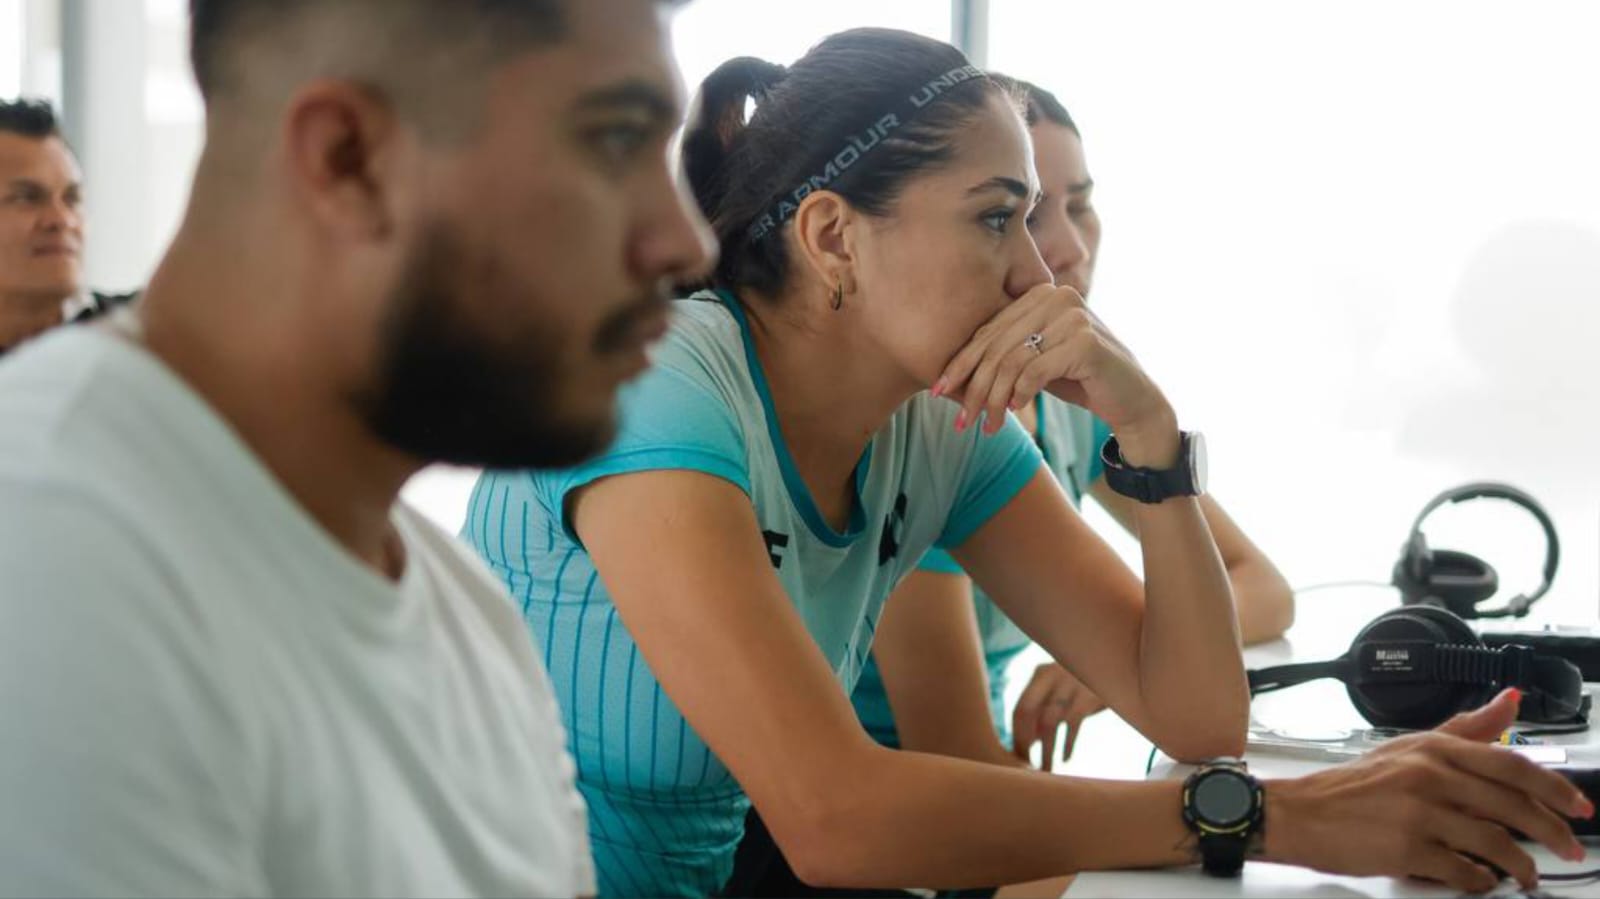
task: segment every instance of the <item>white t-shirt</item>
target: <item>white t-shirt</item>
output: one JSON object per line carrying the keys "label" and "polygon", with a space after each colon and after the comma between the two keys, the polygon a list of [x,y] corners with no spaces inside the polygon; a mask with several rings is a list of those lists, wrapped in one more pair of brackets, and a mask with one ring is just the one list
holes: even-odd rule
{"label": "white t-shirt", "polygon": [[0,895],[571,895],[596,891],[584,811],[552,693],[515,608],[472,552],[401,504],[392,513],[409,559],[399,584],[382,578],[332,542],[203,400],[139,345],[106,331],[74,327],[41,339],[0,362]]}

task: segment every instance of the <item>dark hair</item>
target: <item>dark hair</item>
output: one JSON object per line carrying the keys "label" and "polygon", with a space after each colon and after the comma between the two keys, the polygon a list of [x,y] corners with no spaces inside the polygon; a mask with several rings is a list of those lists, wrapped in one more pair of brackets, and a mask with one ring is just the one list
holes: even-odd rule
{"label": "dark hair", "polygon": [[[373,32],[365,40],[393,42],[399,31],[410,28],[410,33],[445,41],[468,35],[490,37],[495,47],[524,46],[557,41],[566,33],[566,0],[269,0],[190,0],[191,30],[191,60],[202,95],[209,98],[228,81],[228,76],[245,77],[245,73],[229,73],[224,63],[234,56],[239,42],[268,34],[273,26],[320,7],[347,11],[359,3],[368,12]],[[408,48],[398,45],[395,52],[404,55]]]}
{"label": "dark hair", "polygon": [[47,100],[20,98],[13,101],[0,101],[0,133],[9,133],[29,138],[40,139],[61,136],[58,118],[52,105]]}
{"label": "dark hair", "polygon": [[[703,81],[682,145],[683,167],[699,206],[712,225],[722,249],[711,286],[774,293],[785,284],[788,266],[786,245],[777,229],[783,217],[772,215],[784,200],[824,186],[869,215],[886,215],[911,177],[949,161],[956,137],[999,88],[970,66],[964,54],[949,44],[899,30],[860,28],[829,36],[788,69],[750,56],[729,60]],[[860,151],[857,163],[829,168],[831,161],[853,149]],[[886,132],[880,124],[901,109],[897,126]],[[756,107],[746,121],[746,105],[752,98]],[[922,90],[921,104],[908,101]]]}
{"label": "dark hair", "polygon": [[1032,128],[1042,120],[1067,128],[1081,138],[1081,133],[1066,108],[1053,93],[1030,82],[991,71],[989,77],[1012,93],[1022,103],[1027,124]]}

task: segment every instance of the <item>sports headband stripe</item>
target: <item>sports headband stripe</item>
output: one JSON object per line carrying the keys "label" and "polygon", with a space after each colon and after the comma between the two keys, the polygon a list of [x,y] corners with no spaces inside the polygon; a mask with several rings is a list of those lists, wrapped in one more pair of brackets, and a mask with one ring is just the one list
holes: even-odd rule
{"label": "sports headband stripe", "polygon": [[948,90],[967,82],[986,77],[983,71],[969,64],[949,70],[918,87],[897,107],[879,118],[860,133],[850,137],[841,149],[830,157],[820,172],[807,178],[792,190],[787,192],[749,227],[747,231],[749,242],[758,242],[782,225],[795,214],[801,201],[810,193],[827,188],[839,179],[893,132]]}

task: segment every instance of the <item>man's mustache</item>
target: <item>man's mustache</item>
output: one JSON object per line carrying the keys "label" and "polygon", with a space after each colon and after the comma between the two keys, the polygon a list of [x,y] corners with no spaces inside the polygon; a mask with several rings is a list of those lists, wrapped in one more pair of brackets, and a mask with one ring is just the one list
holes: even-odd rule
{"label": "man's mustache", "polygon": [[637,341],[636,332],[646,323],[663,316],[669,312],[671,299],[665,285],[659,285],[615,314],[604,322],[596,335],[595,350],[601,353],[612,353],[630,350]]}

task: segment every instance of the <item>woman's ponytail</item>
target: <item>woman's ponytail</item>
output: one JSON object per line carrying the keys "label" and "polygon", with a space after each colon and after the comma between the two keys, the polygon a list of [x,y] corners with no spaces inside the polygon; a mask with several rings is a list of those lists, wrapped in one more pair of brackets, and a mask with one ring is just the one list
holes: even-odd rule
{"label": "woman's ponytail", "polygon": [[729,185],[738,182],[744,174],[735,170],[733,153],[745,131],[747,101],[754,98],[759,102],[786,74],[784,67],[753,57],[739,57],[723,63],[704,80],[691,110],[682,145],[682,160],[688,183],[704,215],[715,223],[722,211]]}

